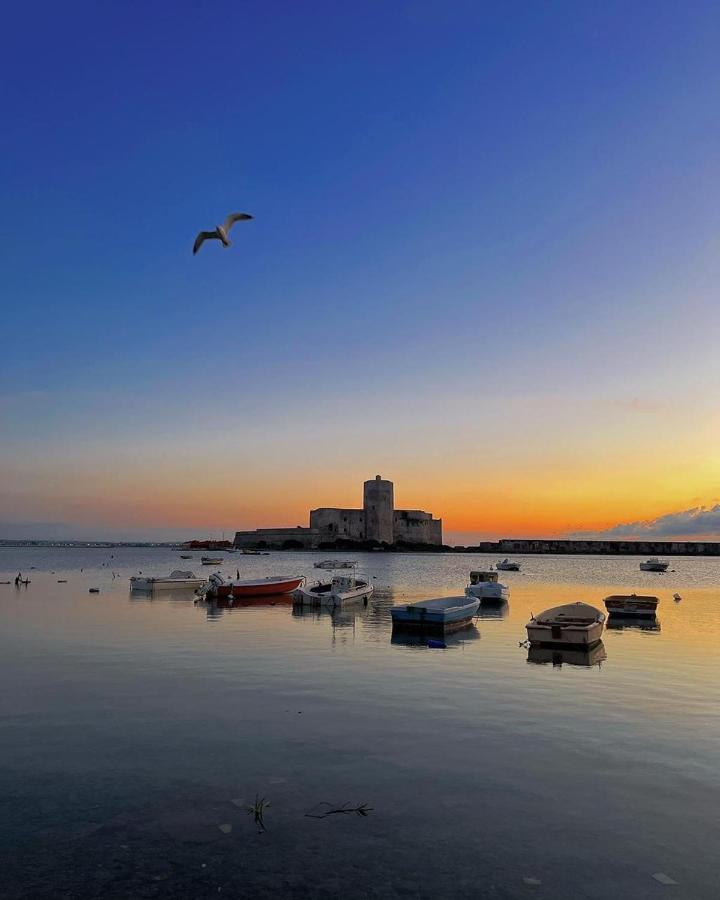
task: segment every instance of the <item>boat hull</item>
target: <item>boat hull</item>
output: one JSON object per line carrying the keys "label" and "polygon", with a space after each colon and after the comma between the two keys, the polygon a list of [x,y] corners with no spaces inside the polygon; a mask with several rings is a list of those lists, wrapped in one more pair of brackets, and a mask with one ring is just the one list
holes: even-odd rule
{"label": "boat hull", "polygon": [[215,585],[211,590],[211,595],[222,598],[232,596],[235,598],[265,596],[288,594],[296,590],[303,582],[302,576],[278,581],[261,581],[250,583],[236,583],[231,582]]}
{"label": "boat hull", "polygon": [[134,577],[130,579],[131,585],[131,590],[150,592],[169,590],[188,589],[197,589],[204,584],[204,579],[165,579],[143,578]]}
{"label": "boat hull", "polygon": [[464,597],[457,599],[457,605],[445,608],[432,606],[433,601],[422,602],[405,606],[392,607],[391,614],[393,625],[404,628],[432,629],[450,631],[465,627],[471,623],[480,605],[480,600],[476,598]]}
{"label": "boat hull", "polygon": [[559,625],[545,624],[533,621],[526,626],[529,643],[545,646],[590,647],[600,641],[603,630],[603,622],[596,622],[586,625],[563,624]]}
{"label": "boat hull", "polygon": [[658,604],[658,598],[654,597],[629,596],[627,597],[621,596],[615,597],[610,596],[605,599],[605,606],[608,613],[614,617],[655,617]]}

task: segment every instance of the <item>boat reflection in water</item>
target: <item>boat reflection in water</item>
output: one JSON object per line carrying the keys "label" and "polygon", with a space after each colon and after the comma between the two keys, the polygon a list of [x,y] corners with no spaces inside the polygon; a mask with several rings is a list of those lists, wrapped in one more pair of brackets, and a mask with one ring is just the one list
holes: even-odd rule
{"label": "boat reflection in water", "polygon": [[600,668],[607,656],[603,642],[599,641],[589,649],[580,647],[572,648],[550,647],[538,645],[531,645],[528,649],[527,663],[539,665],[551,665],[558,668],[567,665],[587,668],[596,666]]}
{"label": "boat reflection in water", "polygon": [[507,600],[493,601],[483,600],[476,614],[477,618],[488,619],[502,619],[507,617],[509,613],[509,604]]}
{"label": "boat reflection in water", "polygon": [[625,630],[652,632],[656,633],[661,631],[661,626],[660,622],[655,616],[639,618],[631,618],[627,616],[616,616],[612,614],[608,618],[606,624],[606,629],[622,631]]}
{"label": "boat reflection in water", "polygon": [[428,649],[429,646],[440,649],[455,649],[462,648],[465,643],[481,639],[481,633],[474,624],[470,625],[461,630],[438,635],[437,631],[425,633],[417,629],[402,629],[394,626],[391,635],[391,644],[397,646],[416,649]]}
{"label": "boat reflection in water", "polygon": [[294,603],[292,609],[293,618],[317,623],[322,622],[329,623],[334,627],[339,627],[343,628],[354,627],[356,617],[362,614],[365,608],[362,604],[347,608],[338,607],[308,606]]}
{"label": "boat reflection in water", "polygon": [[132,603],[165,603],[170,602],[185,606],[190,602],[196,601],[198,597],[197,593],[192,589],[176,589],[164,590],[160,592],[146,591],[134,591],[132,590],[128,592],[128,600]]}
{"label": "boat reflection in water", "polygon": [[291,607],[293,602],[290,594],[282,595],[272,595],[237,598],[223,597],[214,597],[198,598],[194,601],[196,606],[204,608],[209,619],[217,619],[225,613],[250,607]]}

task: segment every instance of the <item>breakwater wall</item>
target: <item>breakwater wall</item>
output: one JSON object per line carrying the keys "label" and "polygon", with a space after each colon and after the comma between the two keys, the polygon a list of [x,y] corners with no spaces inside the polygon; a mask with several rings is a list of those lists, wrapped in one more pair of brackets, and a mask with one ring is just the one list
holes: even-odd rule
{"label": "breakwater wall", "polygon": [[464,549],[468,551],[504,554],[582,554],[664,556],[669,555],[698,556],[720,556],[720,542],[676,541],[637,541],[537,539],[503,539],[496,542],[484,542]]}

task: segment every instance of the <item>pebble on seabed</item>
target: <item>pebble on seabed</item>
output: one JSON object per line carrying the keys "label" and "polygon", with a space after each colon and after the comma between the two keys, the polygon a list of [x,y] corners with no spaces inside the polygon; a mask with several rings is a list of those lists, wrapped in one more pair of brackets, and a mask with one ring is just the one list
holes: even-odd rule
{"label": "pebble on seabed", "polygon": [[664,873],[660,872],[656,872],[652,876],[655,880],[662,884],[669,885],[676,885],[679,883]]}

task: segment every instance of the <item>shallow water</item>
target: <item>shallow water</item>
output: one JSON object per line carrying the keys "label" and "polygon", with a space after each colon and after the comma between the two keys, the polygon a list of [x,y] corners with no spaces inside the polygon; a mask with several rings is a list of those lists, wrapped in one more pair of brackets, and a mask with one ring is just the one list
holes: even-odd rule
{"label": "shallow water", "polygon": [[[711,898],[720,895],[720,864],[717,859],[720,794],[720,560],[676,558],[666,575],[639,572],[636,557],[521,557],[523,572],[500,575],[512,590],[508,607],[485,609],[476,626],[450,637],[443,651],[391,633],[392,603],[463,592],[468,571],[496,561],[479,555],[359,555],[377,590],[367,607],[337,615],[295,610],[285,602],[222,610],[194,602],[191,594],[130,595],[129,575],[202,567],[166,549],[0,549],[0,581],[26,574],[29,586],[0,585],[0,654],[3,677],[0,766],[3,897],[207,897],[214,896],[364,897]],[[607,629],[594,656],[539,654],[519,645],[531,612],[579,598],[598,606],[606,594],[633,591],[659,595],[658,630]],[[326,554],[278,553],[263,557],[226,556],[223,570],[243,575],[297,573],[317,577],[311,562]],[[263,833],[243,807],[257,797],[269,800]],[[307,816],[346,804],[371,806],[367,816],[339,813],[320,818]]]}

